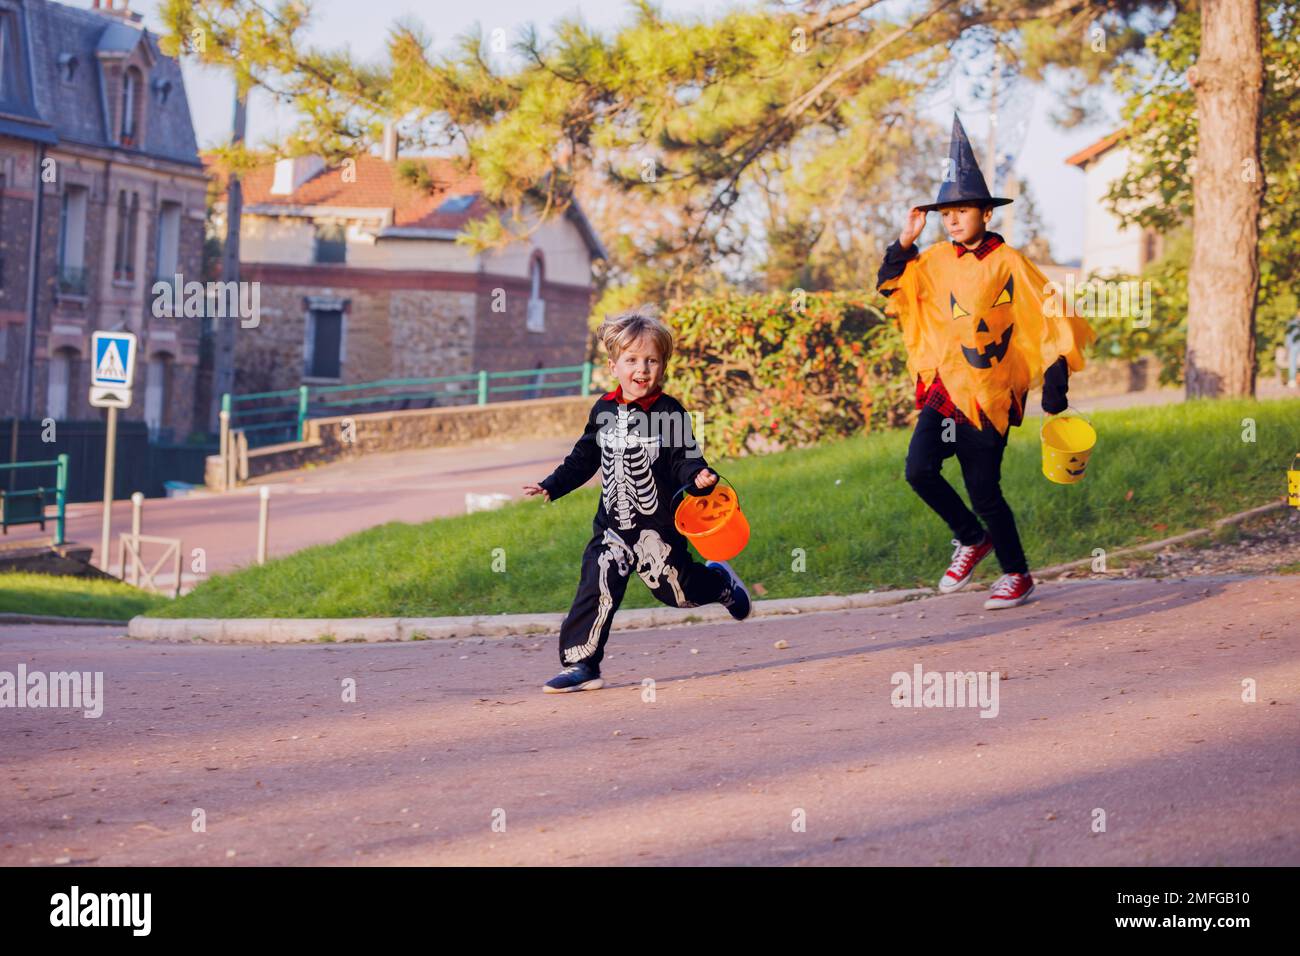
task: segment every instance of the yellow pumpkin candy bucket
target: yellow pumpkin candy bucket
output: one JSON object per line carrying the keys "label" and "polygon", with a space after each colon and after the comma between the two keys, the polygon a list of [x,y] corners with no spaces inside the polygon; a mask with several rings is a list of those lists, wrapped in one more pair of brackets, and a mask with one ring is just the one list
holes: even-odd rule
{"label": "yellow pumpkin candy bucket", "polygon": [[1287,472],[1288,486],[1288,496],[1287,501],[1289,506],[1300,508],[1300,454],[1296,454],[1291,467]]}
{"label": "yellow pumpkin candy bucket", "polygon": [[1080,415],[1063,414],[1048,418],[1041,428],[1042,468],[1044,475],[1051,481],[1061,484],[1077,483],[1083,478],[1090,455],[1096,443],[1097,435],[1091,423]]}
{"label": "yellow pumpkin candy bucket", "polygon": [[[675,527],[693,544],[700,555],[709,560],[724,561],[734,557],[742,551],[749,540],[750,530],[748,522],[740,508],[736,488],[728,481],[726,486],[722,485],[723,478],[719,474],[719,479],[706,494],[685,494],[674,515]],[[679,495],[692,486],[688,484],[678,491]]]}

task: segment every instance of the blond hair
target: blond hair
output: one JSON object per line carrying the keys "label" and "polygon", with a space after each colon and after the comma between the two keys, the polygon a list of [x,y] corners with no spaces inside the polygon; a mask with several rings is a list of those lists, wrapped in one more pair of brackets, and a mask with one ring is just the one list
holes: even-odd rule
{"label": "blond hair", "polygon": [[597,330],[597,336],[603,344],[611,361],[617,361],[620,354],[644,334],[650,335],[659,352],[661,361],[666,366],[674,350],[674,337],[668,326],[661,321],[649,306],[639,306],[626,312],[612,317],[607,315]]}

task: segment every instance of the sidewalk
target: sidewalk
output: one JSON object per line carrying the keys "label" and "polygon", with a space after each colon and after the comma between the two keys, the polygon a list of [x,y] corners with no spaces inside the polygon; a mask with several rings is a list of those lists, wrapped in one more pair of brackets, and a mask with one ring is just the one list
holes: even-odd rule
{"label": "sidewalk", "polygon": [[[277,558],[314,545],[331,543],[346,536],[389,521],[416,523],[465,512],[465,493],[505,493],[517,497],[521,485],[543,478],[573,447],[568,439],[541,440],[392,453],[264,478],[226,494],[203,493],[179,499],[147,499],[144,504],[142,534],[182,539],[182,592],[190,590],[202,579],[191,572],[193,549],[203,548],[207,574],[223,573],[255,562],[260,486],[270,486],[269,556]],[[94,548],[97,566],[103,506],[94,502],[68,505],[67,540]],[[117,562],[117,533],[131,530],[131,501],[119,500],[113,503],[111,561]],[[26,527],[10,531],[12,540],[49,541],[49,533]],[[173,583],[169,567],[156,580],[166,587]],[[152,551],[146,549],[145,558],[152,563]]]}

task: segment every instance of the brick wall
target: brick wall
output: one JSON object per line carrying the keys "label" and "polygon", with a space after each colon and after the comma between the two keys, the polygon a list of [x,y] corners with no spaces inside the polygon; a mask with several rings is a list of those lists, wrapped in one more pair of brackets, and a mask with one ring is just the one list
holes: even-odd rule
{"label": "brick wall", "polygon": [[[196,370],[201,319],[194,317],[154,317],[152,288],[157,272],[158,215],[162,199],[182,202],[177,263],[185,279],[201,279],[203,222],[189,218],[188,211],[203,209],[203,185],[195,179],[152,175],[143,171],[123,178],[120,166],[112,181],[104,167],[69,156],[58,157],[59,181],[47,185],[43,208],[32,414],[39,418],[47,412],[48,362],[54,351],[70,346],[78,352],[69,388],[68,417],[74,419],[97,418],[103,413],[89,405],[91,335],[95,330],[118,327],[124,319],[140,339],[132,406],[119,414],[127,421],[143,420],[150,359],[159,354],[168,362],[160,425],[180,441],[205,424],[205,415],[196,408]],[[73,182],[88,187],[84,257],[87,279],[85,296],[58,292],[58,251],[62,187]],[[104,284],[113,266],[116,218],[109,211],[115,209],[119,187],[140,192],[139,239],[134,290],[115,287],[113,302],[102,299]]]}
{"label": "brick wall", "polygon": [[18,408],[27,316],[28,262],[30,255],[31,220],[33,203],[29,190],[17,189],[14,184],[6,183],[6,188],[0,195],[0,255],[3,259],[3,280],[0,284],[0,397],[0,415],[12,416]]}
{"label": "brick wall", "polygon": [[302,384],[309,296],[340,299],[346,302],[341,383],[348,384],[391,378],[428,377],[476,372],[473,358],[473,326],[476,304],[473,292],[377,286],[373,283],[348,285],[346,270],[333,272],[337,284],[282,283],[256,266],[245,266],[242,273],[250,280],[260,281],[262,320],[256,329],[238,329],[236,340],[236,392],[290,389]]}
{"label": "brick wall", "polygon": [[3,259],[3,281],[0,285],[0,311],[25,311],[27,307],[28,279],[28,263],[30,256],[31,221],[33,201],[26,192],[7,185],[0,197],[0,255]]}
{"label": "brick wall", "polygon": [[[526,324],[530,287],[527,281],[484,275],[478,294],[476,335],[474,345],[478,368],[495,371],[576,365],[586,360],[588,338],[588,318],[591,300],[589,290],[543,282],[542,297],[546,303],[544,329],[541,333],[529,331]],[[503,311],[493,310],[497,302],[505,306]]]}

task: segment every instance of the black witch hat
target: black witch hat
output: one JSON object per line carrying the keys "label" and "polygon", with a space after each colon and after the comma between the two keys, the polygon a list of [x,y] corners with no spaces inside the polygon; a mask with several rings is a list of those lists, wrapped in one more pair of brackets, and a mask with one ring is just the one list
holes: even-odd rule
{"label": "black witch hat", "polygon": [[1008,198],[997,198],[990,196],[986,182],[980,170],[965,130],[958,117],[954,114],[948,165],[935,203],[915,207],[923,211],[932,211],[946,205],[965,203],[980,205],[1000,206],[1013,202]]}

